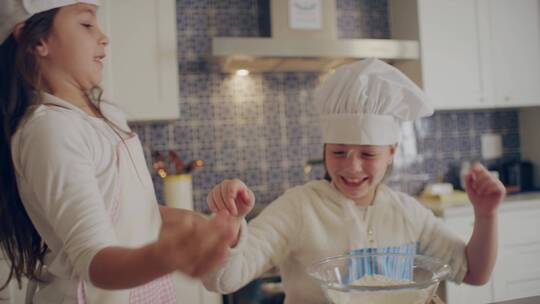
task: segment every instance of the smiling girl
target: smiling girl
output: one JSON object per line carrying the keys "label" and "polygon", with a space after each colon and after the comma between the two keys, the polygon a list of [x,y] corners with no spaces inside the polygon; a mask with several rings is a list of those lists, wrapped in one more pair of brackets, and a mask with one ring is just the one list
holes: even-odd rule
{"label": "smiling girl", "polygon": [[388,253],[421,254],[437,258],[451,266],[450,280],[483,285],[489,278],[496,258],[496,210],[505,195],[504,186],[479,165],[473,167],[467,178],[467,192],[474,207],[476,220],[471,240],[466,244],[445,227],[443,222],[408,195],[391,189],[382,182],[389,172],[399,139],[400,123],[433,114],[433,110],[418,87],[397,69],[375,58],[341,66],[316,90],[315,101],[320,113],[327,178],[291,189],[269,205],[247,225],[243,218],[253,208],[252,192],[240,180],[228,180],[215,187],[208,197],[209,208],[215,213],[232,215],[237,221],[237,240],[232,243],[231,255],[224,266],[203,279],[207,288],[223,293],[233,292],[271,268],[279,267],[285,293],[285,303],[326,303],[323,292],[316,282],[310,279],[306,271],[310,265],[327,257],[353,253]]}

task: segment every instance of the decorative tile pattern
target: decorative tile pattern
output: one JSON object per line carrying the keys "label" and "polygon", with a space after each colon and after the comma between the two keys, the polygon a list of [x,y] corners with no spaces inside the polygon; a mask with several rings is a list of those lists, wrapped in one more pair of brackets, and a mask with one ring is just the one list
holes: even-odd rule
{"label": "decorative tile pattern", "polygon": [[[151,151],[158,151],[166,155],[169,148],[177,151],[184,160],[199,158],[206,162],[206,166],[194,174],[194,203],[197,210],[206,212],[206,195],[215,184],[226,178],[241,178],[252,188],[257,197],[257,204],[267,204],[289,188],[323,176],[323,166],[314,166],[310,174],[303,173],[306,160],[322,158],[321,134],[311,105],[312,93],[322,76],[317,73],[267,73],[241,78],[220,73],[211,58],[211,37],[216,36],[259,36],[258,0],[177,0],[177,24],[181,118],[175,122],[132,123],[132,129],[139,134],[151,169]],[[413,194],[418,192],[428,180],[444,180],[456,182],[460,161],[480,159],[480,135],[489,132],[501,133],[503,137],[504,159],[520,159],[518,112],[514,110],[483,110],[479,111],[452,111],[437,113],[414,124],[414,134],[401,143],[393,173],[388,183],[393,187]],[[337,0],[338,34],[339,38],[388,38],[387,0]],[[158,197],[162,201],[162,182],[154,173],[153,177]]]}
{"label": "decorative tile pattern", "polygon": [[336,4],[337,8],[337,12],[338,38],[388,38],[390,37],[388,17],[387,19],[388,4],[388,0],[337,0]]}

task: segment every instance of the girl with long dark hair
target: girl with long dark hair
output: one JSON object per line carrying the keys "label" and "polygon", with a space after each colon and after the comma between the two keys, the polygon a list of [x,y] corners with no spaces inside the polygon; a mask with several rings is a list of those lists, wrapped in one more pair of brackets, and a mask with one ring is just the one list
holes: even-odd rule
{"label": "girl with long dark hair", "polygon": [[129,128],[123,115],[113,104],[100,101],[99,87],[108,38],[101,32],[96,20],[97,0],[39,0],[1,0],[0,9],[0,248],[10,263],[10,274],[0,282],[2,290],[12,278],[20,282],[23,277],[28,277],[37,290],[31,299],[36,303],[154,303],[176,303],[176,296],[170,273],[178,271],[197,277],[217,266],[226,256],[228,244],[233,237],[231,225],[222,216],[208,220],[188,211],[174,210],[158,206],[139,139]]}

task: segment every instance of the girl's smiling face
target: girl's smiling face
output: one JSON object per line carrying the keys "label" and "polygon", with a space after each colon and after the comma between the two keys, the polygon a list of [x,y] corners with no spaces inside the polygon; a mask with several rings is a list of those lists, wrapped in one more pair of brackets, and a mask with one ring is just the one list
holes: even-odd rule
{"label": "girl's smiling face", "polygon": [[382,146],[358,145],[332,144],[325,144],[325,163],[326,169],[334,184],[341,193],[361,206],[367,206],[372,202],[377,187],[384,177],[388,166],[392,163],[395,150],[395,146],[388,145]]}

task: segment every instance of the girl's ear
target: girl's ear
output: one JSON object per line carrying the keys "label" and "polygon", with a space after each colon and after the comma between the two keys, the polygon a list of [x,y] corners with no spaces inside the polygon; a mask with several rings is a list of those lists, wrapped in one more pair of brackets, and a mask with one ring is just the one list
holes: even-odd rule
{"label": "girl's ear", "polygon": [[[36,45],[35,50],[37,55],[42,56],[47,56],[48,54],[48,48],[46,43],[42,38],[39,43]],[[17,42],[19,42],[21,37],[22,31],[24,27],[24,21],[20,23],[16,24],[13,31],[14,38],[15,38]]]}
{"label": "girl's ear", "polygon": [[47,43],[43,40],[45,39],[40,39],[39,43],[35,46],[35,50],[37,55],[43,57],[47,56],[48,54],[48,48]]}
{"label": "girl's ear", "polygon": [[398,147],[398,143],[395,144],[391,145],[390,146],[390,152],[392,156],[394,156]]}
{"label": "girl's ear", "polygon": [[19,22],[21,23],[16,24],[12,33],[16,41],[19,42],[20,40],[20,36],[22,32],[22,30],[24,26],[24,22]]}
{"label": "girl's ear", "polygon": [[395,144],[391,145],[390,146],[390,157],[388,161],[388,165],[391,165],[393,163],[393,159],[397,150],[398,146],[398,143]]}

